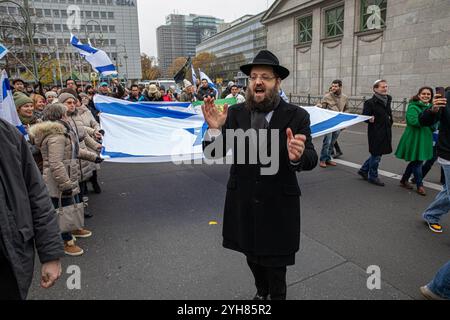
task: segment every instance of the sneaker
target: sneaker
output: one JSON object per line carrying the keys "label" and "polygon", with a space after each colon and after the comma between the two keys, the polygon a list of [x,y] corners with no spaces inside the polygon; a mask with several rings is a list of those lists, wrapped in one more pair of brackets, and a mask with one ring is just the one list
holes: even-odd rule
{"label": "sneaker", "polygon": [[337,166],[337,163],[333,161],[327,161],[326,164],[328,166],[332,166],[333,167]]}
{"label": "sneaker", "polygon": [[400,182],[400,186],[406,189],[411,190],[413,189],[413,186],[407,181],[401,180]]}
{"label": "sneaker", "polygon": [[79,229],[81,230],[72,231],[72,235],[77,238],[87,238],[92,236],[92,232],[88,230],[84,229]]}
{"label": "sneaker", "polygon": [[322,168],[326,168],[327,166],[326,162],[324,161],[320,161],[319,166]]}
{"label": "sneaker", "polygon": [[426,192],[423,186],[422,186],[418,188],[417,191],[418,194],[424,196],[426,196]]}
{"label": "sneaker", "polygon": [[368,173],[367,173],[363,171],[359,170],[358,173],[363,179],[367,181],[368,179]]}
{"label": "sneaker", "polygon": [[84,253],[83,249],[82,249],[76,245],[75,245],[74,241],[64,241],[64,251],[66,255],[73,256],[80,256]]}
{"label": "sneaker", "polygon": [[443,231],[442,226],[438,223],[433,223],[427,222],[428,226],[430,229],[432,231],[436,233],[442,233]]}
{"label": "sneaker", "polygon": [[428,287],[429,286],[422,286],[420,289],[421,292],[424,297],[428,300],[445,300],[436,294],[431,291]]}
{"label": "sneaker", "polygon": [[378,178],[374,179],[368,179],[368,182],[377,186],[385,187],[384,186],[386,185]]}
{"label": "sneaker", "polygon": [[342,152],[338,152],[332,156],[333,158],[337,159],[343,155],[343,153]]}

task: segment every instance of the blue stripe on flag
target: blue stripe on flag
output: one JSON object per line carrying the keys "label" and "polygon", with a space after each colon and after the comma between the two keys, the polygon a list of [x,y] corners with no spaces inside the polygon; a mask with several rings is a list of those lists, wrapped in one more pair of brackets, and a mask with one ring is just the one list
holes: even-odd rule
{"label": "blue stripe on flag", "polygon": [[198,115],[185,112],[165,109],[145,104],[135,103],[131,104],[111,103],[96,103],[95,105],[98,110],[105,113],[109,114],[129,117],[144,118],[162,118],[185,119]]}
{"label": "blue stripe on flag", "polygon": [[111,65],[104,66],[98,67],[96,67],[97,71],[100,73],[102,73],[110,71],[116,71],[116,70],[115,66],[111,64]]}
{"label": "blue stripe on flag", "polygon": [[112,158],[135,158],[150,157],[148,156],[140,156],[132,155],[124,153],[116,152],[112,152],[102,151],[102,156],[106,156]]}
{"label": "blue stripe on flag", "polygon": [[0,45],[0,59],[4,57],[8,52],[8,49],[4,46],[1,44]]}
{"label": "blue stripe on flag", "polygon": [[24,126],[22,125],[16,127],[24,136],[28,135],[28,134]]}
{"label": "blue stripe on flag", "polygon": [[312,134],[318,133],[326,130],[336,126],[344,122],[352,120],[358,118],[358,116],[354,115],[342,114],[340,114],[336,116],[327,120],[311,126],[311,130]]}
{"label": "blue stripe on flag", "polygon": [[74,36],[73,35],[71,42],[72,45],[81,50],[91,54],[94,54],[99,51],[88,45],[87,45],[80,43],[78,39]]}
{"label": "blue stripe on flag", "polygon": [[144,101],[140,101],[138,102],[145,105],[149,105],[155,107],[161,108],[174,107],[187,108],[191,106],[191,103],[187,102],[152,102]]}
{"label": "blue stripe on flag", "polygon": [[11,90],[10,84],[8,79],[7,78],[4,82],[3,80],[2,87],[2,97],[4,101],[8,95],[8,91]]}

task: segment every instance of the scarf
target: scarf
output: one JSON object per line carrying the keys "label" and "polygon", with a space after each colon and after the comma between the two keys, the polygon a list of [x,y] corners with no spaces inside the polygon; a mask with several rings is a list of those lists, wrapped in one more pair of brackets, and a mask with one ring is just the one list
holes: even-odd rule
{"label": "scarf", "polygon": [[377,93],[373,94],[380,100],[384,103],[385,106],[387,106],[388,100],[388,96],[386,95],[381,95]]}

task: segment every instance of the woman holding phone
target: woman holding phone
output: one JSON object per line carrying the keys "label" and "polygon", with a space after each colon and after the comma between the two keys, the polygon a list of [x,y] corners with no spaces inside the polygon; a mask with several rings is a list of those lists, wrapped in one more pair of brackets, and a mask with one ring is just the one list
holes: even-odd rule
{"label": "woman holding phone", "polygon": [[402,136],[395,154],[397,158],[407,160],[409,163],[400,182],[401,186],[412,191],[413,187],[408,181],[412,174],[414,175],[418,195],[426,196],[426,192],[423,186],[422,168],[423,162],[433,158],[433,132],[436,130],[431,126],[423,126],[419,121],[421,113],[433,107],[433,89],[429,87],[422,87],[414,97],[412,97],[409,103],[406,115],[406,120],[407,126]]}

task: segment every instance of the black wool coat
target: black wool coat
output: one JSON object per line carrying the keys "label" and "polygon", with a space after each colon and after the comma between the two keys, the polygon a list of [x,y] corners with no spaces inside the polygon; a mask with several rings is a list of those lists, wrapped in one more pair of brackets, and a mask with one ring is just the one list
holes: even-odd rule
{"label": "black wool coat", "polygon": [[391,107],[392,97],[388,96],[387,106],[378,98],[375,95],[370,99],[364,102],[363,115],[375,117],[375,123],[368,123],[368,135],[369,151],[371,155],[379,156],[392,153],[392,130],[393,120]]}
{"label": "black wool coat", "polygon": [[[233,149],[234,164],[231,166],[226,195],[223,225],[223,244],[226,248],[255,256],[279,256],[295,254],[299,250],[300,238],[300,200],[301,192],[297,179],[296,172],[314,169],[318,161],[318,157],[313,145],[311,135],[309,114],[302,108],[287,103],[282,100],[273,114],[268,129],[279,129],[279,171],[273,175],[261,175],[261,168],[265,166],[258,160],[258,164],[236,164],[236,148]],[[229,148],[230,144],[226,137],[226,129],[241,129],[245,132],[251,128],[251,116],[244,103],[230,107],[227,120],[220,137],[215,140],[223,143]],[[286,128],[291,128],[294,134],[304,134],[307,138],[304,153],[299,163],[294,165],[288,158]],[[266,139],[268,150],[273,150],[270,137]],[[249,150],[249,141],[245,150]],[[204,148],[208,146],[206,141]],[[246,157],[248,161],[248,152]]]}

